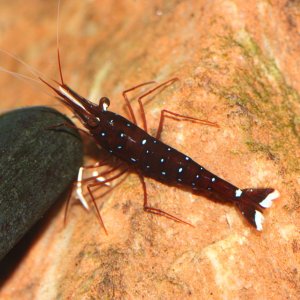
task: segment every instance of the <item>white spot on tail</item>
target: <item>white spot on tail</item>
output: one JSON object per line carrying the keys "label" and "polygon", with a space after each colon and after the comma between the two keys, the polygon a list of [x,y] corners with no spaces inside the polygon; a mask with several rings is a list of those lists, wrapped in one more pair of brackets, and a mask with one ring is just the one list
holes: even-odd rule
{"label": "white spot on tail", "polygon": [[263,200],[259,203],[261,207],[267,208],[271,207],[272,203],[272,201],[278,198],[279,198],[280,194],[277,190],[273,191],[272,193],[268,194],[268,196]]}
{"label": "white spot on tail", "polygon": [[256,228],[258,231],[262,231],[263,227],[262,226],[264,221],[264,217],[261,212],[260,212],[256,210],[255,211],[255,215],[254,219],[255,219]]}
{"label": "white spot on tail", "polygon": [[235,196],[238,197],[240,197],[242,194],[243,193],[242,190],[238,189],[235,191]]}

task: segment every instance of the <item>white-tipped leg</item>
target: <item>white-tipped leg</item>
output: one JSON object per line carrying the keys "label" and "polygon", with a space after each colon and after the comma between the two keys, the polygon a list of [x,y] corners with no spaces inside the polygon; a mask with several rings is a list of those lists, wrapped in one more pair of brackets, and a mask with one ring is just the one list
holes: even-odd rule
{"label": "white-tipped leg", "polygon": [[280,194],[277,190],[274,190],[273,192],[269,194],[266,198],[262,200],[259,204],[261,207],[267,208],[271,207],[272,203],[272,201],[278,198],[279,198]]}
{"label": "white-tipped leg", "polygon": [[255,215],[254,217],[256,228],[258,231],[262,231],[263,227],[262,226],[264,221],[264,217],[261,212],[260,212],[256,210],[255,211]]}
{"label": "white-tipped leg", "polygon": [[85,209],[89,210],[89,206],[86,200],[83,195],[82,187],[82,183],[83,167],[80,167],[78,173],[76,188],[76,197],[81,203]]}

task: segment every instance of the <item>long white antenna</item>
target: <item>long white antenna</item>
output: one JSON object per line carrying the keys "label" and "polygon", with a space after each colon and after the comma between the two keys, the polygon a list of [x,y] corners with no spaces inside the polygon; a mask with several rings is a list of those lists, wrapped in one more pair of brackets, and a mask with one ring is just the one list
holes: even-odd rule
{"label": "long white antenna", "polygon": [[47,77],[47,76],[32,66],[31,66],[24,61],[23,60],[12,53],[7,51],[3,49],[0,49],[0,53],[1,52],[6,55],[10,57],[14,60],[18,62],[24,66],[25,66],[28,71],[32,74],[33,74],[35,78],[37,78],[41,76],[45,78]]}

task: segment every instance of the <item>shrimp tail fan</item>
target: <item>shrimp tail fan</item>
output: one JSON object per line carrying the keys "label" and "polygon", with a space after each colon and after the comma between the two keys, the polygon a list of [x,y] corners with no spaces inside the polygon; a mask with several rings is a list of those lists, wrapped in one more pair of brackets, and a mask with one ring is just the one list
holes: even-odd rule
{"label": "shrimp tail fan", "polygon": [[278,191],[274,189],[270,188],[262,189],[264,188],[253,189],[255,188],[248,188],[250,189],[237,190],[234,203],[238,207],[242,214],[252,226],[254,226],[258,231],[262,231],[263,227],[264,217],[262,213],[264,209],[271,207],[273,200],[277,199],[280,195]]}

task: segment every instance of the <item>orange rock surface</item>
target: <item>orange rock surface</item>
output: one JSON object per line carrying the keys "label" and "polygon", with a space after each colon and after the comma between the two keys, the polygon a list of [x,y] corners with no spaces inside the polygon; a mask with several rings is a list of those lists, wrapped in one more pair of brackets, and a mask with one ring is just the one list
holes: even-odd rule
{"label": "orange rock surface", "polygon": [[[226,205],[148,180],[149,200],[152,204],[193,223],[194,228],[142,212],[143,193],[138,177],[132,173],[110,194],[97,201],[109,235],[105,236],[92,212],[88,213],[79,205],[73,205],[70,210],[67,225],[63,226],[64,207],[55,208],[26,245],[19,258],[1,264],[0,299],[265,299],[300,299],[300,167],[299,162],[300,104],[300,43],[300,5],[298,1],[263,0],[187,1],[127,1],[64,1],[61,6],[60,31],[60,43],[65,81],[82,95],[94,100],[107,95],[112,101],[110,109],[125,116],[121,92],[127,88],[149,80],[164,81],[175,76],[181,79],[179,83],[157,94],[146,107],[149,128],[152,133],[157,129],[160,110],[164,108],[183,114],[217,122],[221,128],[203,126],[186,122],[167,121],[161,139],[187,154],[211,171],[240,187],[274,187],[280,191],[281,197],[266,214],[263,233],[254,232],[233,206]],[[56,55],[56,1],[0,1],[0,47],[16,55],[51,78],[58,79]],[[0,72],[1,112],[28,105],[50,105],[67,112],[56,100],[43,93],[47,89],[33,82],[23,82]],[[22,65],[2,53],[0,57],[0,66],[15,72],[31,75]],[[87,146],[86,163],[91,161],[91,155]],[[138,104],[133,102],[134,108],[138,116]]]}

